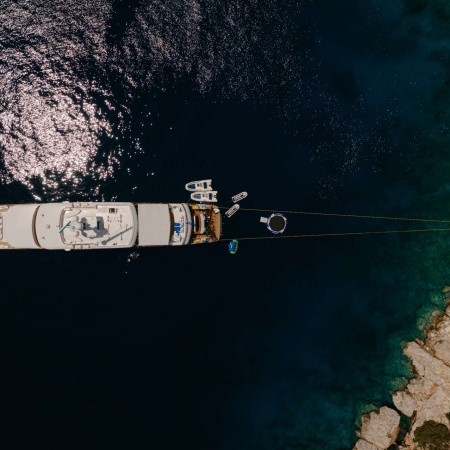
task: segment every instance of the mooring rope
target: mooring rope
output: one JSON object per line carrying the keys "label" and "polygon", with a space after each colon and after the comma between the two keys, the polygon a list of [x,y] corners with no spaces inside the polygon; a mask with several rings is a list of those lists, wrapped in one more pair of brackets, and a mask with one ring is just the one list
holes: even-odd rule
{"label": "mooring rope", "polygon": [[291,238],[303,238],[326,237],[349,236],[372,235],[392,234],[407,233],[416,233],[437,232],[450,231],[450,228],[434,228],[429,229],[392,230],[382,231],[354,232],[330,233],[310,234],[288,235],[269,236],[249,237],[244,237],[228,238],[220,239],[221,241],[244,240],[255,240]]}
{"label": "mooring rope", "polygon": [[[411,221],[421,222],[436,223],[449,223],[450,225],[450,220],[430,219],[418,218],[385,216],[365,215],[352,214],[334,213],[313,212],[307,211],[297,211],[287,210],[269,209],[247,208],[240,208],[239,211],[269,212],[276,212],[290,214],[310,215],[317,216],[345,217],[350,218],[372,219],[379,220]],[[220,209],[228,209],[228,207],[219,206]]]}

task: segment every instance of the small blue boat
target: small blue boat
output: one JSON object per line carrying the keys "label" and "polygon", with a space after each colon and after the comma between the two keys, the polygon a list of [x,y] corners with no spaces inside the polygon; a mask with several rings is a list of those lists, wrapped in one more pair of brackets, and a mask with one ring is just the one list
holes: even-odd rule
{"label": "small blue boat", "polygon": [[233,240],[229,242],[228,249],[229,253],[234,255],[235,254],[237,253],[238,247],[238,242],[237,240]]}

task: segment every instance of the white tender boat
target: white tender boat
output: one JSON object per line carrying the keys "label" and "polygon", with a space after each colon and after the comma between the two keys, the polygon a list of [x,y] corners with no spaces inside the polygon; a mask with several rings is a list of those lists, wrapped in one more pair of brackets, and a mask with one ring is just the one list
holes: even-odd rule
{"label": "white tender boat", "polygon": [[239,204],[235,204],[225,212],[225,216],[228,218],[230,218],[232,216],[239,210],[240,206]]}
{"label": "white tender boat", "polygon": [[233,203],[236,203],[240,201],[241,200],[245,199],[248,195],[248,193],[244,191],[245,192],[242,192],[233,196],[232,195],[232,199]]}
{"label": "white tender boat", "polygon": [[204,191],[200,192],[195,192],[191,193],[191,200],[193,200],[199,202],[217,202],[217,191]]}
{"label": "white tender boat", "polygon": [[0,205],[0,249],[101,249],[158,246],[175,246],[219,241],[221,234],[221,214],[212,205],[180,203],[168,204],[158,203],[79,202],[10,205]]}
{"label": "white tender boat", "polygon": [[211,191],[212,189],[212,182],[211,178],[206,180],[192,181],[186,184],[185,186],[186,190],[191,191],[189,192],[202,191]]}

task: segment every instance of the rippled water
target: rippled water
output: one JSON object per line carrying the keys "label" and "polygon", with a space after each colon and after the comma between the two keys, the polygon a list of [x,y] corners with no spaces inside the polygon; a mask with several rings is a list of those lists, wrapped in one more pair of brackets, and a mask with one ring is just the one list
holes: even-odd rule
{"label": "rippled water", "polygon": [[[443,218],[448,202],[448,7],[439,0],[424,2],[368,0],[329,1],[214,0],[146,1],[0,1],[0,168],[3,202],[17,202],[92,199],[135,201],[182,201],[186,181],[212,176],[223,199],[241,190],[249,191],[248,206]],[[439,291],[448,280],[449,244],[443,235],[415,237],[403,236],[378,239],[244,243],[234,258],[221,245],[183,249],[157,249],[103,254],[17,253],[0,254],[4,282],[0,307],[0,330],[6,406],[10,412],[11,428],[69,448],[100,448],[104,446],[216,449],[349,449],[359,409],[389,401],[389,391],[407,372],[400,354],[400,342],[417,334],[416,320],[443,302]],[[386,229],[389,225],[303,219],[289,223],[304,230]],[[243,214],[226,224],[225,233],[246,230]]]}
{"label": "rippled water", "polygon": [[0,15],[1,31],[1,89],[0,144],[3,151],[3,182],[19,181],[27,186],[36,198],[43,198],[38,192],[60,199],[58,192],[82,194],[77,188],[83,181],[90,180],[95,186],[94,192],[99,195],[102,181],[114,175],[123,153],[131,154],[142,151],[139,134],[130,125],[146,127],[152,109],[147,107],[139,124],[133,114],[144,105],[143,96],[175,89],[177,81],[184,80],[194,89],[202,93],[214,91],[216,100],[233,97],[243,100],[274,98],[272,81],[281,84],[300,76],[289,63],[290,55],[284,52],[289,45],[285,40],[287,17],[274,2],[249,2],[207,3],[189,0],[180,2],[111,2],[103,1],[70,3],[66,2],[2,2]]}

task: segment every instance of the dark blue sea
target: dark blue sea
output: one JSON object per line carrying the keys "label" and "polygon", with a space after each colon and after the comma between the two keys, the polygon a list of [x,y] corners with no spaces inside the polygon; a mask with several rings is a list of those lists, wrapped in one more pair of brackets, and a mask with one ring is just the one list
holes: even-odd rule
{"label": "dark blue sea", "polygon": [[[222,204],[229,203],[230,196],[244,190],[250,193],[242,207],[444,219],[450,219],[450,4],[443,0],[129,0],[0,0],[0,157],[1,204],[74,200],[153,202],[187,202],[186,181],[212,177]],[[189,247],[96,252],[21,251],[0,253],[0,397],[2,449],[44,448],[53,449],[339,450],[352,448],[360,412],[390,402],[390,392],[402,384],[409,373],[400,345],[418,335],[431,310],[443,306],[442,289],[449,281],[450,248],[448,232],[250,241],[241,241],[237,255],[229,255],[226,243]],[[288,215],[290,234],[406,229],[412,224],[378,220]],[[264,232],[257,213],[241,212],[224,224],[224,235],[230,237]]]}

